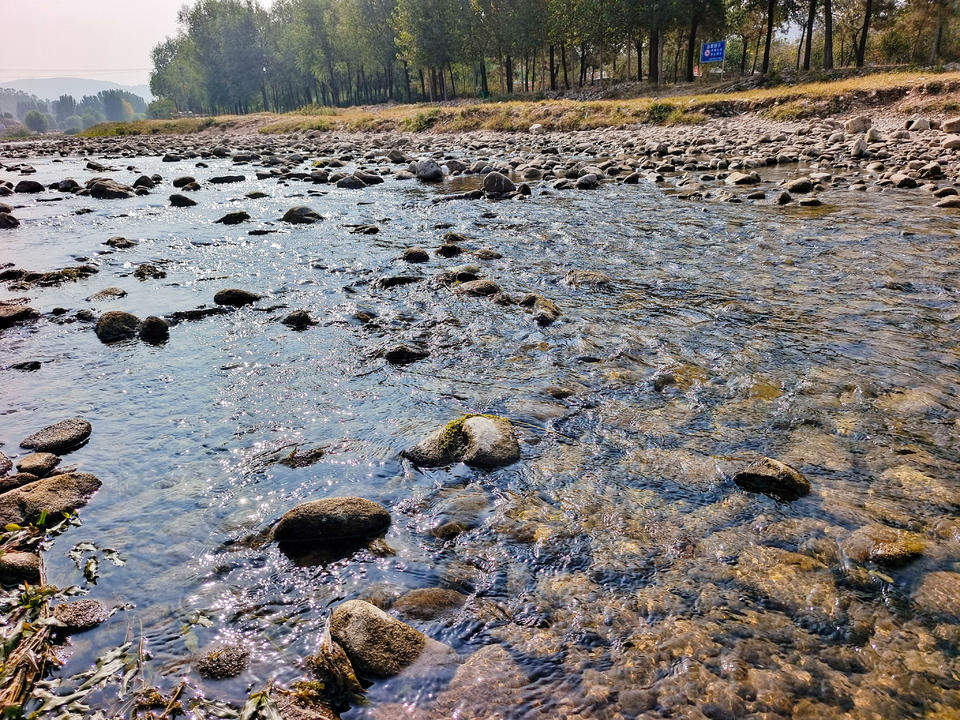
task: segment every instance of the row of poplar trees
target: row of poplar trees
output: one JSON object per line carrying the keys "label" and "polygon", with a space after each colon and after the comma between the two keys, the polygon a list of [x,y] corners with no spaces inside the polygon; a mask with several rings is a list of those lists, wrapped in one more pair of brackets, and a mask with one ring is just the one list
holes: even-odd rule
{"label": "row of poplar trees", "polygon": [[872,63],[938,63],[958,57],[959,0],[276,0],[268,10],[253,0],[201,0],[179,11],[179,32],[153,49],[152,92],[160,99],[150,108],[154,114],[283,111],[310,105],[337,106],[395,101],[445,100],[455,97],[541,93],[624,80],[656,83],[692,81],[697,74],[700,42],[728,39],[727,73],[766,73],[794,66],[800,70]]}

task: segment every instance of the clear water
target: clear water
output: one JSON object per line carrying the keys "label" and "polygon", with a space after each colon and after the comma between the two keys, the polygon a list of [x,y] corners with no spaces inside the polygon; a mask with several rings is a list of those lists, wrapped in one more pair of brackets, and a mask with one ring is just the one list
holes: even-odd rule
{"label": "clear water", "polygon": [[[538,195],[528,201],[430,203],[436,193],[471,187],[467,180],[436,188],[397,179],[361,191],[253,178],[255,166],[239,166],[249,180],[188,193],[201,204],[181,210],[168,207],[169,180],[184,173],[203,179],[237,171],[230,161],[161,163],[158,156],[105,160],[122,182],[159,171],[167,182],[145,197],[108,201],[51,193],[12,196],[21,226],[0,236],[0,260],[38,271],[91,261],[99,274],[61,287],[2,291],[2,298],[27,296],[40,312],[123,309],[144,318],[209,304],[219,288],[242,287],[267,295],[257,306],[172,327],[167,344],[100,344],[89,323],[41,321],[0,333],[1,450],[13,456],[21,438],[50,423],[80,414],[94,424],[90,442],[63,460],[99,476],[104,486],[45,558],[54,585],[85,584],[67,551],[83,540],[119,550],[127,565],[104,563],[90,595],[110,605],[130,604],[102,627],[74,638],[63,676],[82,670],[101,650],[142,635],[149,657],[145,681],[170,689],[183,677],[210,696],[241,703],[251,689],[304,676],[299,660],[315,648],[328,608],[343,599],[443,585],[475,597],[459,615],[414,625],[466,655],[489,643],[503,644],[530,682],[468,706],[468,712],[509,717],[922,717],[960,705],[957,620],[932,617],[910,599],[926,572],[959,568],[960,524],[956,523],[960,216],[935,210],[919,192],[829,191],[827,206],[810,210],[677,199],[667,186],[606,184],[596,191]],[[299,566],[270,545],[257,549],[230,546],[303,500],[355,494],[386,504],[393,516],[386,556],[364,551],[325,566]],[[524,458],[489,474],[460,467],[422,472],[403,464],[397,453],[435,427],[468,412],[492,412],[516,421]],[[377,290],[376,277],[414,272],[429,277],[463,262],[476,264],[509,293],[539,292],[560,304],[562,319],[542,329],[522,309],[459,296],[431,282]],[[853,529],[878,522],[919,532],[927,540],[925,555],[901,568],[861,568],[837,550]],[[811,495],[787,505],[736,489],[728,473],[756,452],[799,466],[814,487]],[[446,677],[373,684],[369,703],[344,717],[387,716],[427,717]],[[255,647],[249,670],[236,680],[204,681],[190,669],[190,654],[214,641],[238,637]],[[442,259],[411,267],[397,259],[407,245],[435,248],[449,229],[502,252],[500,260]],[[478,491],[488,499],[475,528],[446,543],[430,535],[444,501]],[[85,158],[31,158],[41,182],[101,175],[84,169]],[[388,366],[376,350],[400,340],[424,341],[431,357],[404,368]],[[300,470],[263,462],[296,444],[327,449],[322,461]],[[569,287],[561,279],[571,269],[604,271],[616,281],[609,288]],[[308,204],[327,218],[311,227],[276,222],[287,207]],[[278,323],[287,311],[307,308],[321,324],[298,334]],[[130,273],[142,261],[162,266],[167,278],[138,282]],[[212,222],[235,208],[248,210],[254,221],[229,228]],[[123,299],[89,303],[84,299],[110,285],[129,291]],[[117,234],[140,241],[132,250],[109,252],[102,241]],[[817,567],[799,571],[786,552],[816,558]],[[377,224],[377,236],[350,234],[348,223]],[[651,380],[670,369],[678,381],[658,391]],[[24,360],[43,361],[37,373],[6,368]],[[564,401],[544,393],[553,384],[574,390]],[[927,477],[920,484],[904,482],[904,466]],[[355,320],[357,309],[375,312],[373,324]],[[769,184],[793,171],[766,171]]]}

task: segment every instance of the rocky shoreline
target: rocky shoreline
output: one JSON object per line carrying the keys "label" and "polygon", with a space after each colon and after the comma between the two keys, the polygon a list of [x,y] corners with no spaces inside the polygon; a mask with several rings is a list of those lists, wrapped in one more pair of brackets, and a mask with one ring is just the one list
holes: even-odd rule
{"label": "rocky shoreline", "polygon": [[[17,219],[17,199],[63,193],[108,204],[150,195],[166,195],[169,208],[188,213],[200,203],[189,195],[209,185],[228,186],[256,176],[265,192],[276,186],[376,190],[386,178],[424,187],[457,178],[472,182],[472,189],[432,195],[428,203],[511,202],[589,192],[611,184],[659,186],[684,201],[804,208],[812,214],[839,192],[879,193],[912,191],[914,200],[948,214],[960,208],[960,118],[853,118],[781,124],[752,117],[725,119],[694,127],[612,129],[586,133],[551,133],[535,127],[523,134],[472,133],[459,136],[309,133],[286,137],[239,136],[223,142],[204,137],[71,138],[1,146],[0,229],[22,231],[30,221]],[[375,717],[438,719],[464,712],[479,716],[521,703],[522,689],[535,681],[504,645],[488,644],[466,657],[416,626],[470,608],[478,623],[494,625],[496,611],[477,597],[446,586],[418,588],[385,600],[375,589],[332,606],[318,654],[304,659],[308,677],[290,689],[272,687],[250,700],[292,718],[333,718],[359,704],[372,683],[397,676],[448,675],[449,681],[428,708],[377,706]],[[842,611],[829,569],[847,560],[876,569],[905,567],[926,552],[928,540],[908,528],[876,522],[818,542],[758,545],[742,553],[726,572],[774,604],[830,624]],[[143,317],[121,310],[38,313],[31,305],[31,292],[87,279],[100,272],[95,262],[48,270],[0,265],[0,280],[21,297],[0,302],[0,331],[69,317],[105,344],[142,342],[162,349],[181,324],[248,310],[272,313],[284,333],[308,333],[320,323],[311,310],[268,304],[269,296],[223,279],[204,305]],[[501,257],[497,248],[478,246],[457,232],[446,232],[434,248],[412,243],[396,259],[394,271],[364,281],[374,294],[409,285],[428,286],[453,302],[496,303],[542,330],[562,321],[565,307],[528,279],[523,287],[508,288],[483,265]],[[19,444],[31,453],[11,459],[0,453],[0,518],[12,534],[69,518],[102,487],[98,477],[62,466],[62,456],[97,438],[88,420],[73,417],[35,432]],[[384,540],[399,509],[356,495],[320,496],[289,508],[257,536],[307,564],[349,561],[356,553],[391,554]],[[473,478],[529,460],[526,439],[509,417],[475,411],[423,431],[421,439],[399,453],[410,472],[458,466]],[[789,504],[820,490],[804,475],[796,458],[754,455],[724,466],[725,484],[774,500],[789,515]],[[615,696],[592,668],[583,674],[581,717],[633,718],[681,702],[621,678]],[[789,697],[770,687],[777,679],[752,677],[753,697],[731,696],[719,688],[696,717],[735,717],[788,716]],[[425,534],[447,544],[478,527],[491,502],[485,491],[467,490],[440,502]],[[214,221],[257,236],[281,226],[321,226],[328,219],[307,201],[275,217],[258,217],[241,208]],[[251,650],[242,643],[216,644],[192,659],[197,676],[217,680],[239,677],[248,667]],[[911,599],[937,618],[955,615],[960,572],[928,571]],[[0,580],[6,586],[41,583],[41,560],[33,544],[3,546]],[[47,186],[32,180],[31,158],[90,158],[86,167],[99,175],[81,184],[67,176]],[[110,613],[99,601],[80,599],[52,607],[53,627],[79,632],[94,627]],[[406,368],[431,357],[432,345],[420,339],[389,334],[375,356],[389,367]],[[616,276],[595,270],[571,269],[562,278],[563,287],[602,294],[618,284]],[[173,178],[139,173],[138,157],[194,162],[197,174]],[[644,587],[624,614],[668,615],[672,600]],[[540,619],[501,635],[533,654],[563,655],[564,648],[535,648]],[[498,528],[520,544],[542,541],[527,525],[533,509]],[[157,263],[141,263],[129,271],[147,293],[167,272]],[[650,385],[659,394],[689,383],[680,370],[657,372]],[[310,467],[324,451],[295,451],[279,461],[291,468]],[[658,637],[656,646],[636,647],[641,657],[671,652],[671,637]],[[471,261],[425,275],[418,268],[464,255]],[[584,585],[579,598],[593,597],[600,586],[596,575],[571,579]],[[208,160],[229,161],[234,171],[205,178]],[[136,241],[114,236],[103,243],[112,252],[136,247]],[[543,393],[558,402],[575,393],[575,388],[551,387]],[[351,225],[351,234],[376,236],[380,227],[368,223]],[[749,674],[738,657],[732,669],[716,669],[746,681]],[[108,303],[127,291],[111,286],[96,293]],[[363,327],[378,320],[359,309],[350,320]],[[850,669],[842,666],[810,670],[831,678]],[[617,705],[615,714],[596,709]]]}

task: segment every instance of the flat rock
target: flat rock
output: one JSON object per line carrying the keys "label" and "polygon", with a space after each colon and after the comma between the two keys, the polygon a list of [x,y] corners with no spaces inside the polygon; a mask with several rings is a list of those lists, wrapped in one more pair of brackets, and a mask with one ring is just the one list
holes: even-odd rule
{"label": "flat rock", "polygon": [[307,545],[320,548],[348,540],[371,538],[382,533],[390,526],[391,520],[389,511],[379,503],[358,497],[338,497],[321,499],[304,503],[295,507],[282,516],[273,530],[273,539],[278,542],[296,545]]}
{"label": "flat rock", "polygon": [[26,485],[39,479],[39,476],[26,472],[19,472],[13,474],[0,477],[0,493]]}
{"label": "flat rock", "polygon": [[210,679],[224,679],[236,677],[246,669],[250,653],[246,647],[235,644],[219,644],[206,651],[195,660],[194,667],[201,676]]}
{"label": "flat rock", "polygon": [[745,490],[764,494],[780,500],[793,500],[808,494],[810,490],[810,484],[802,474],[790,466],[776,460],[763,457],[736,473],[733,478],[734,482]]}
{"label": "flat rock", "polygon": [[6,328],[38,317],[38,313],[33,308],[28,305],[16,302],[0,302],[0,328]]}
{"label": "flat rock", "polygon": [[58,521],[65,512],[71,512],[84,505],[101,486],[99,479],[89,473],[65,473],[38,480],[20,488],[3,493],[0,497],[0,524],[35,522],[45,510],[49,522]]}
{"label": "flat rock", "polygon": [[61,461],[61,458],[52,453],[46,452],[30,453],[16,463],[19,472],[32,474],[38,478],[47,476]]}
{"label": "flat rock", "polygon": [[32,449],[38,452],[48,452],[59,454],[74,449],[82,443],[90,436],[92,428],[89,422],[81,418],[77,417],[62,421],[47,427],[29,436],[20,442],[20,447],[28,449]]}
{"label": "flat rock", "polygon": [[871,524],[857,529],[841,544],[841,548],[846,555],[858,563],[872,562],[881,565],[893,567],[901,566],[920,556],[926,547],[922,537],[915,533],[878,524]]}
{"label": "flat rock", "polygon": [[919,610],[929,615],[940,616],[946,616],[956,623],[960,615],[960,573],[945,571],[935,571],[926,573],[914,594],[913,599]]}
{"label": "flat rock", "polygon": [[99,602],[93,599],[83,598],[54,606],[52,610],[53,617],[62,625],[56,629],[63,634],[72,634],[89,630],[103,623],[109,616],[109,611]]}

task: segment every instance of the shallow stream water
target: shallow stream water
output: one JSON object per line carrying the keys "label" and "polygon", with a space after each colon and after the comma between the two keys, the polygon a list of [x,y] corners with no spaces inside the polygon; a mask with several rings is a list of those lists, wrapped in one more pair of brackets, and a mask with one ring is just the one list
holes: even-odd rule
{"label": "shallow stream water", "polygon": [[[612,184],[515,201],[430,202],[438,193],[468,187],[469,179],[432,186],[392,179],[361,191],[257,179],[217,187],[203,180],[239,170],[228,161],[166,163],[142,156],[112,178],[129,183],[139,174],[195,175],[203,186],[192,209],[169,208],[167,183],[148,196],[109,201],[51,193],[12,196],[21,226],[0,236],[0,261],[36,271],[91,261],[99,274],[61,287],[0,291],[0,299],[27,297],[44,318],[0,333],[1,449],[13,457],[21,438],[65,417],[84,416],[94,425],[90,442],[63,460],[101,478],[103,487],[44,558],[50,583],[82,585],[108,606],[126,606],[101,627],[73,638],[63,677],[84,669],[103,649],[143,637],[147,683],[170,689],[184,677],[208,695],[241,704],[250,689],[303,677],[300,659],[315,649],[330,606],[352,597],[392,598],[411,588],[446,586],[473,597],[458,615],[412,624],[466,656],[487,644],[501,643],[529,680],[521,687],[492,693],[466,716],[515,718],[746,717],[931,717],[960,707],[960,622],[913,600],[926,573],[960,569],[957,460],[960,288],[960,218],[918,203],[916,192],[831,191],[824,207],[805,209],[678,199],[665,186]],[[265,527],[299,501],[354,494],[383,503],[394,517],[385,541],[395,554],[365,551],[322,565],[296,563],[272,545],[254,549],[231,543]],[[469,412],[495,413],[512,419],[521,437],[522,461],[491,473],[458,467],[419,472],[397,454],[437,426]],[[217,289],[243,287],[267,297],[231,314],[174,325],[166,344],[100,343],[88,322],[55,322],[52,309],[126,310],[144,318],[211,304]],[[510,295],[535,292],[555,300],[564,315],[543,329],[520,307],[464,297],[428,281],[378,290],[377,277],[414,273],[430,277],[464,262],[475,264]],[[927,544],[922,557],[895,569],[854,562],[841,549],[852,530],[877,523],[918,532]],[[377,683],[347,718],[428,715],[450,674]],[[800,468],[812,484],[812,494],[788,504],[742,491],[730,481],[731,470],[760,453]],[[190,670],[189,656],[214,642],[237,638],[254,647],[250,668],[234,681],[203,681]],[[125,566],[101,558],[98,582],[87,583],[67,552],[81,541],[118,550]],[[468,236],[464,248],[494,247],[502,259],[440,258],[431,252],[449,230]],[[97,176],[75,158],[31,160],[40,182]],[[388,365],[376,351],[400,340],[422,340],[431,356],[402,368]],[[320,462],[300,469],[276,464],[294,446],[326,449]],[[289,226],[276,221],[288,207],[303,204],[326,216],[318,225]],[[448,541],[430,534],[455,509],[474,527]],[[614,279],[608,287],[566,285],[569,270],[598,270]],[[321,323],[303,332],[290,331],[278,319],[303,307]],[[408,267],[398,256],[411,244],[431,248],[430,263]],[[249,211],[253,222],[227,228],[212,221],[235,208]],[[140,282],[130,273],[142,261],[160,266],[167,277]],[[115,235],[140,241],[133,249],[112,251],[101,243]],[[127,290],[123,299],[86,301],[108,285]],[[377,224],[377,235],[350,234],[348,224]],[[43,362],[35,373],[7,367],[29,359]],[[544,391],[550,385],[572,391],[560,401]],[[793,172],[766,170],[767,184]],[[377,316],[368,324],[355,319],[358,309]],[[120,168],[132,161],[99,159]]]}

